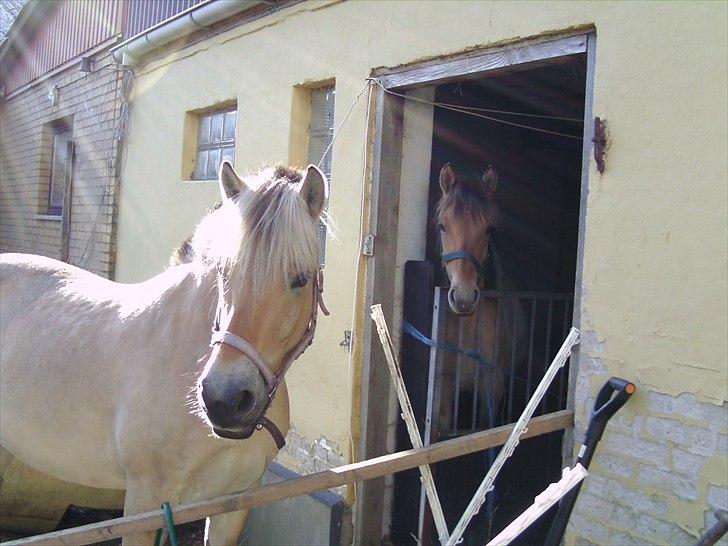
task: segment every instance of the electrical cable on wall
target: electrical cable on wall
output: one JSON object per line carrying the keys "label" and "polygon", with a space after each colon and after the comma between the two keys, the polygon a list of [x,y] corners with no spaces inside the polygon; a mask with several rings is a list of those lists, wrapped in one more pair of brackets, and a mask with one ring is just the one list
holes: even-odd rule
{"label": "electrical cable on wall", "polygon": [[[130,108],[129,99],[134,86],[135,76],[132,70],[127,67],[117,67],[113,65],[106,65],[88,75],[83,96],[84,109],[104,131],[109,133],[107,148],[103,155],[106,159],[106,183],[98,205],[98,209],[82,254],[75,264],[81,267],[87,266],[93,253],[95,243],[102,214],[107,211],[111,205],[112,196],[116,194],[126,162],[126,148],[124,144],[130,129]],[[105,91],[95,96],[90,96],[101,73],[106,69],[112,69],[118,74],[110,83]],[[104,116],[97,114],[95,106],[90,103],[93,98],[97,99],[97,106],[101,106],[113,88],[115,92],[114,105]]]}

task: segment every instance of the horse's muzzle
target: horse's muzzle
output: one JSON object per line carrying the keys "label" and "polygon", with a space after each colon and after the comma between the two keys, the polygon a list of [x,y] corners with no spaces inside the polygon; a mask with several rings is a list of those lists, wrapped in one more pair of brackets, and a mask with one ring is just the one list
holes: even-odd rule
{"label": "horse's muzzle", "polygon": [[215,433],[223,438],[242,439],[249,437],[255,430],[259,415],[264,405],[264,393],[259,394],[255,389],[236,384],[216,385],[207,378],[201,381],[198,387],[204,411]]}
{"label": "horse's muzzle", "polygon": [[256,426],[250,427],[247,429],[238,431],[234,430],[221,429],[213,426],[213,432],[219,437],[226,439],[231,439],[235,440],[246,439],[250,437],[257,430]]}
{"label": "horse's muzzle", "polygon": [[480,297],[479,290],[476,286],[472,291],[465,291],[452,287],[448,292],[448,302],[451,309],[455,314],[463,316],[471,315],[477,307]]}

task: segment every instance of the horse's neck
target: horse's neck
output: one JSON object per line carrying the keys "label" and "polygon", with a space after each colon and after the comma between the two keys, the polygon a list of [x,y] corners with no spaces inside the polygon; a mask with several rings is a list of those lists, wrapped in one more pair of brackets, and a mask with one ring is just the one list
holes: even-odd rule
{"label": "horse's neck", "polygon": [[199,264],[182,264],[170,268],[149,280],[129,287],[130,310],[135,320],[143,324],[148,324],[152,331],[161,330],[168,336],[173,333],[185,335],[182,330],[194,334],[198,332],[209,340],[210,330],[217,303],[217,273],[214,267],[204,267]]}

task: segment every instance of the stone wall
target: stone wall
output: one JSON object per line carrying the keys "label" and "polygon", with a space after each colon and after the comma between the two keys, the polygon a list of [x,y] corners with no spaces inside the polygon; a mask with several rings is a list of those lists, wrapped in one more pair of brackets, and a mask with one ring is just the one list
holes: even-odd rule
{"label": "stone wall", "polygon": [[[590,471],[572,514],[566,543],[570,545],[640,545],[651,544],[694,545],[701,532],[715,524],[714,510],[728,510],[728,489],[724,486],[728,469],[728,404],[718,405],[699,401],[692,393],[670,395],[644,389],[637,382],[637,391],[625,406],[610,421],[590,467]],[[583,441],[596,394],[609,374],[607,366],[600,356],[602,345],[592,332],[582,336],[576,394],[575,454]],[[717,544],[728,545],[728,535]]]}

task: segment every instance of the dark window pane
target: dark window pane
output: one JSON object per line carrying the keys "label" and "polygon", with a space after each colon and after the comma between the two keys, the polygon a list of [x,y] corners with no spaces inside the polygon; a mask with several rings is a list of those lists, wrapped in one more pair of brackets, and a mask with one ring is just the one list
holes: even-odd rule
{"label": "dark window pane", "polygon": [[330,146],[333,140],[334,124],[335,89],[332,86],[313,90],[311,96],[311,116],[309,140],[309,161],[320,166],[329,179],[331,172],[332,150]]}
{"label": "dark window pane", "polygon": [[[313,90],[311,94],[311,118],[310,123],[308,156],[311,163],[319,165],[330,181],[331,173],[332,151],[331,144],[333,139],[334,127],[335,86],[331,86]],[[319,250],[320,254],[319,259],[321,267],[325,265],[326,234],[326,228],[323,223],[319,223],[318,232]]]}
{"label": "dark window pane", "polygon": [[230,162],[232,165],[234,162],[234,148],[232,147],[227,147],[222,149],[222,156],[221,161],[226,160]]}
{"label": "dark window pane", "polygon": [[224,118],[223,139],[225,141],[230,141],[234,140],[235,136],[236,117],[236,111],[226,113]]}
{"label": "dark window pane", "polygon": [[69,137],[69,133],[56,133],[53,139],[53,154],[49,192],[49,212],[59,213],[63,205],[63,199],[67,161],[67,149]]}
{"label": "dark window pane", "polygon": [[209,154],[207,168],[207,175],[203,178],[210,179],[216,179],[218,171],[221,161],[221,149],[213,149],[209,150]]}
{"label": "dark window pane", "polygon": [[211,121],[211,134],[210,141],[213,143],[217,143],[221,142],[222,138],[223,122],[224,114],[220,113],[215,113],[217,114],[213,114]]}
{"label": "dark window pane", "polygon": [[200,117],[198,141],[198,145],[207,144],[210,142],[210,131],[211,119],[210,115],[203,115]]}
{"label": "dark window pane", "polygon": [[197,152],[197,159],[194,178],[197,179],[204,179],[206,176],[207,167],[208,159],[208,150],[202,150]]}

